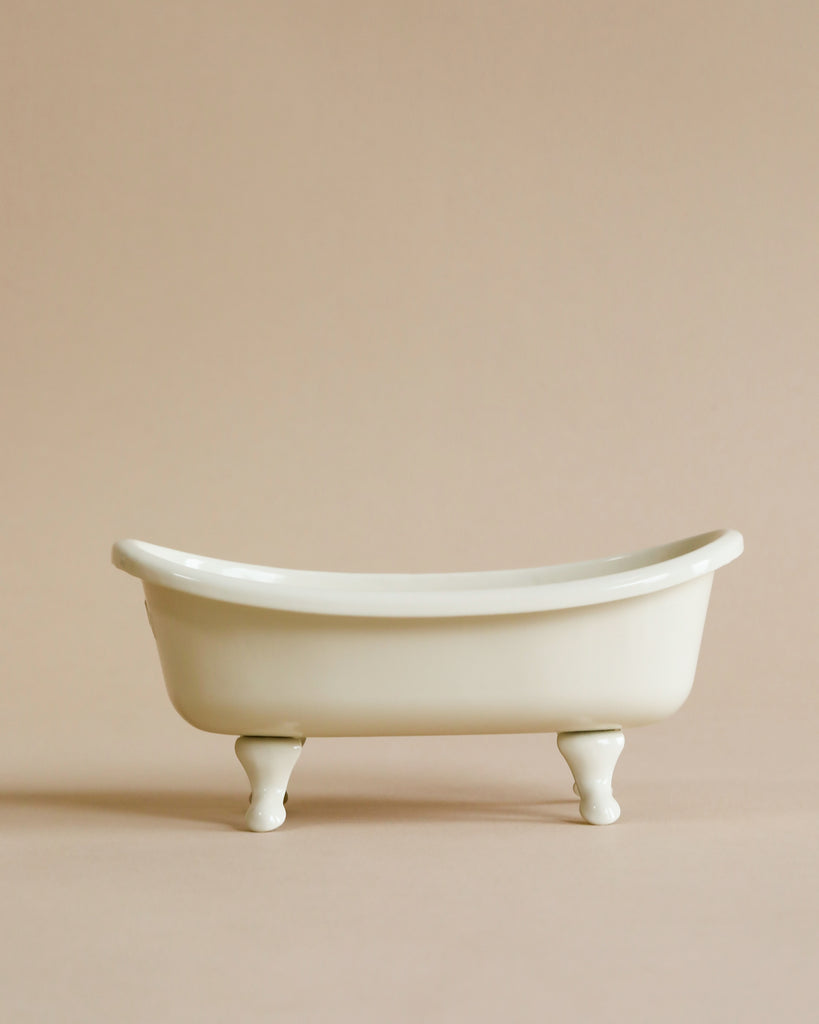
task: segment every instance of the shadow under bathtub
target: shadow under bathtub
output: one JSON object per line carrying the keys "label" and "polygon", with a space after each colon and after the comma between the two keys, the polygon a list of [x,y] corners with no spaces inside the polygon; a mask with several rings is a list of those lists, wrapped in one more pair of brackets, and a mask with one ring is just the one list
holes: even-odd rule
{"label": "shadow under bathtub", "polygon": [[[35,789],[0,792],[0,816],[6,828],[22,831],[54,826],[83,827],[102,823],[129,822],[142,828],[149,822],[233,830],[245,831],[243,816],[247,798],[241,792],[221,793],[187,790],[79,789]],[[295,795],[288,803],[288,818],[283,828],[288,831],[309,827],[329,827],[359,822],[384,825],[423,822],[501,821],[542,824],[579,821],[570,798],[518,801],[513,799],[467,800],[454,796],[447,798],[414,798],[397,795],[306,795]]]}

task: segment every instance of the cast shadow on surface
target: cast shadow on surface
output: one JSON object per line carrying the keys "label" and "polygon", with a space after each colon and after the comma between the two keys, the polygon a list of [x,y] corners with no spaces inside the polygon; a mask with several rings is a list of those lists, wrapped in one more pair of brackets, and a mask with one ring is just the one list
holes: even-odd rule
{"label": "cast shadow on surface", "polygon": [[[206,829],[245,831],[243,816],[248,799],[246,790],[212,791],[205,789],[76,789],[37,789],[0,792],[0,815],[4,830],[29,831],[47,827],[91,828],[101,825]],[[447,796],[427,797],[388,793],[382,794],[362,793],[351,786],[351,792],[329,794],[291,793],[285,830],[362,824],[383,825],[458,822],[501,822],[538,825],[581,824],[576,797],[550,794],[533,798],[530,788],[525,799],[512,791],[506,798],[499,787],[483,799],[465,797],[451,790]],[[817,784],[790,792],[775,781],[766,785],[749,779],[717,790],[708,780],[669,783],[645,782],[614,791],[623,809],[622,823],[658,824],[770,819],[806,809],[819,796]]]}
{"label": "cast shadow on surface", "polygon": [[[233,793],[180,790],[129,790],[103,789],[43,790],[0,792],[0,813],[6,825],[21,831],[62,824],[77,826],[129,821],[135,824],[170,822],[196,827],[208,826],[226,830],[245,830],[243,816],[248,797],[239,790]],[[445,821],[509,821],[539,823],[572,822],[572,799],[520,800],[467,800],[454,796],[444,799],[346,794],[327,796],[295,795],[288,803],[287,829],[350,824],[357,822],[392,824]]]}

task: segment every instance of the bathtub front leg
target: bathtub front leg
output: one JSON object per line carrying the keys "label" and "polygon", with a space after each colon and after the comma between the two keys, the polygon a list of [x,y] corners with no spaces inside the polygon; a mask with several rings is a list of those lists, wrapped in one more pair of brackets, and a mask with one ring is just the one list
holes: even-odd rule
{"label": "bathtub front leg", "polygon": [[288,782],[303,745],[303,739],[243,736],[237,739],[235,746],[237,757],[247,773],[251,788],[251,801],[245,816],[248,828],[255,832],[264,832],[276,829],[284,822],[286,815],[284,804]]}
{"label": "bathtub front leg", "polygon": [[593,731],[559,733],[557,739],[558,748],[570,767],[575,780],[575,792],[580,796],[580,813],[587,823],[597,825],[611,824],[620,817],[620,808],[612,793],[612,777],[615,766],[624,746],[624,738],[621,730]]}

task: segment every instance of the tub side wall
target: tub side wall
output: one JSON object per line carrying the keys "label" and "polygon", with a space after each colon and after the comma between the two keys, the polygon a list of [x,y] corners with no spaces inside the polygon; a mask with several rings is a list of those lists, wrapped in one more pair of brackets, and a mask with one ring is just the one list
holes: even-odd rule
{"label": "tub side wall", "polygon": [[686,699],[693,681],[713,573],[688,583],[641,597],[587,607],[527,614],[435,619],[383,619],[289,613],[210,600],[146,583],[146,600],[170,699],[180,714],[199,729],[236,735],[329,736],[525,732],[607,728],[645,724],[671,715]]}

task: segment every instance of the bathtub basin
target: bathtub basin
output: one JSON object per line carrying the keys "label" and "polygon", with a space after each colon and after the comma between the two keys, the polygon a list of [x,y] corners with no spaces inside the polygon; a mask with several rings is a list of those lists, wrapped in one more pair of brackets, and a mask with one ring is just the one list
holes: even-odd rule
{"label": "bathtub basin", "polygon": [[279,569],[203,557],[131,539],[114,544],[113,565],[142,580],[146,606],[170,699],[181,716],[201,730],[237,735],[236,752],[251,781],[251,802],[245,819],[251,831],[270,831],[283,823],[287,784],[306,736],[332,736],[553,732],[574,776],[581,817],[592,825],[614,823],[621,813],[612,793],[612,774],[623,745],[623,729],[662,720],[681,707],[692,687],[714,572],[741,554],[744,540],[736,530],[720,530],[622,556],[534,569],[435,574],[360,574]]}

